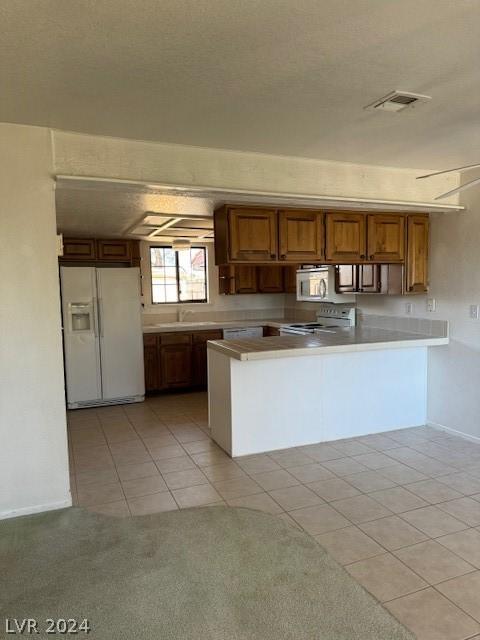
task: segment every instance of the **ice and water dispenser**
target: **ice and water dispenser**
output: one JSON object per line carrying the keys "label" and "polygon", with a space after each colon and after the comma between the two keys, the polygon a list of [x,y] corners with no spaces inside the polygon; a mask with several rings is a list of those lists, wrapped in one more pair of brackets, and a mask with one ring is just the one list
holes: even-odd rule
{"label": "ice and water dispenser", "polygon": [[93,324],[93,303],[89,302],[85,303],[81,302],[69,303],[69,308],[71,323],[71,332],[91,331]]}

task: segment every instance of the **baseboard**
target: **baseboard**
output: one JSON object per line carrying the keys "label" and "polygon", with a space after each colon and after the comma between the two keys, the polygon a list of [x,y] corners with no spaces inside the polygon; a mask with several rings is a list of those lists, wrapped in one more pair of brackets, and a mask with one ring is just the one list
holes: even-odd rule
{"label": "baseboard", "polygon": [[10,510],[0,512],[0,520],[10,518],[39,513],[59,509],[70,507],[72,506],[72,500],[70,496],[64,500],[56,502],[39,505],[37,505]]}
{"label": "baseboard", "polygon": [[479,443],[480,441],[480,437],[471,435],[466,433],[438,423],[427,421],[426,425],[452,434],[474,442]]}

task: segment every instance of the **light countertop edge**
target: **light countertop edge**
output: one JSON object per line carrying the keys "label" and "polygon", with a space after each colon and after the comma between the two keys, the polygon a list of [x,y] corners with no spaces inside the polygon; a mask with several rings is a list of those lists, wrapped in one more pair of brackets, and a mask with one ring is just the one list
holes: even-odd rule
{"label": "light countertop edge", "polygon": [[156,333],[183,332],[190,332],[216,330],[226,328],[237,328],[258,327],[256,326],[278,328],[298,321],[286,319],[277,320],[247,320],[216,322],[196,323],[194,322],[160,323],[156,325],[143,325],[142,330],[143,334]]}
{"label": "light countertop edge", "polygon": [[[276,348],[272,342],[272,349],[255,351],[240,351],[239,341],[235,341],[236,346],[229,347],[225,341],[211,341],[207,342],[207,347],[237,360],[244,361],[271,359],[329,354],[334,353],[347,353],[408,348],[430,347],[448,345],[449,337],[432,337],[419,335],[419,338],[410,338],[403,340],[384,340],[376,342],[361,342],[354,344],[345,344],[296,347],[292,348]],[[270,341],[276,338],[269,338]]]}

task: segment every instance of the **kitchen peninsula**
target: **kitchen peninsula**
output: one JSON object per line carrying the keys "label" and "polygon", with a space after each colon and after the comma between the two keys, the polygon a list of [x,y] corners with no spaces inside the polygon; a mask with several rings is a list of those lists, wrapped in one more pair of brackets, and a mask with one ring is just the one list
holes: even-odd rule
{"label": "kitchen peninsula", "polygon": [[427,350],[448,344],[448,338],[359,326],[308,336],[278,336],[235,341],[213,341],[208,343],[209,407],[209,423],[212,437],[230,456],[239,456],[421,425],[426,422],[427,370]]}

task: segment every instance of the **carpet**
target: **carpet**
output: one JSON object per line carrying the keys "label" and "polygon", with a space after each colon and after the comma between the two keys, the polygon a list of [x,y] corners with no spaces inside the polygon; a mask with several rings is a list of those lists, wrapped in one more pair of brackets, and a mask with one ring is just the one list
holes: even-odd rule
{"label": "carpet", "polygon": [[102,640],[410,640],[414,637],[341,568],[311,537],[273,516],[247,509],[228,508],[219,506],[184,510],[132,518],[118,519],[73,508],[8,520],[0,521],[0,635],[5,632],[4,618],[36,618],[43,636],[46,618],[88,618],[92,632],[75,635]]}

